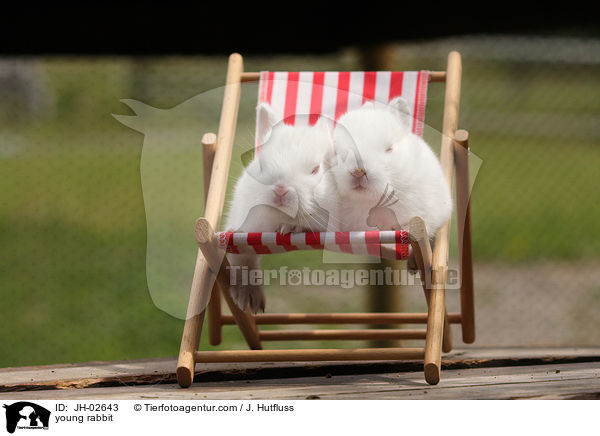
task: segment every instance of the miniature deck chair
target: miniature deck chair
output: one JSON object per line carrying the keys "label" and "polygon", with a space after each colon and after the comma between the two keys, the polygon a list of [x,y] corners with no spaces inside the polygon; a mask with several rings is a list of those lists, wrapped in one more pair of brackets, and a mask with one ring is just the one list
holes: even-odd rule
{"label": "miniature deck chair", "polygon": [[[204,152],[205,216],[196,221],[195,235],[199,248],[177,367],[177,377],[180,387],[192,385],[196,363],[223,362],[393,360],[424,360],[425,380],[431,384],[438,384],[440,377],[442,351],[447,352],[452,348],[450,323],[461,324],[463,342],[472,343],[475,336],[469,199],[468,133],[457,128],[462,66],[459,52],[450,52],[446,71],[341,73],[302,73],[244,72],[242,57],[238,54],[230,55],[218,135],[206,134],[203,138]],[[314,123],[320,114],[336,119],[347,110],[360,106],[364,101],[378,99],[386,102],[400,94],[414,105],[413,133],[421,134],[428,82],[446,82],[440,161],[448,183],[451,187],[455,170],[461,283],[460,298],[460,313],[446,313],[445,301],[450,220],[439,230],[431,247],[423,220],[416,216],[405,231],[270,234],[266,233],[217,233],[222,215],[237,118],[242,82],[259,82],[259,101],[267,101],[286,123],[294,123],[295,113],[312,114],[298,122]],[[407,258],[408,245],[412,246],[423,280],[428,309],[427,313],[327,313],[253,314],[239,308],[229,294],[229,265],[223,251],[238,252],[249,250],[264,254],[300,249],[329,249],[401,259]],[[305,349],[264,350],[261,342],[272,340],[354,340],[425,339],[424,348]],[[222,325],[237,324],[251,350],[197,351],[206,310],[209,314],[209,338],[212,345],[220,344]],[[260,330],[260,324],[390,324],[426,324],[426,329],[418,330],[398,329]],[[232,315],[221,313],[221,298],[227,302]]]}

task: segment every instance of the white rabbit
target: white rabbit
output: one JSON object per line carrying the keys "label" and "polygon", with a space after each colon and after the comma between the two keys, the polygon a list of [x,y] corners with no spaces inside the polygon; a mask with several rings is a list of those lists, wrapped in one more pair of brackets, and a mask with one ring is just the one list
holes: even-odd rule
{"label": "white rabbit", "polygon": [[[438,159],[423,139],[411,132],[411,115],[408,103],[403,98],[399,97],[392,100],[388,106],[377,106],[370,102],[355,110],[350,111],[340,117],[334,131],[334,142],[337,164],[332,167],[331,172],[339,198],[334,220],[342,222],[338,229],[346,231],[378,229],[389,230],[399,226],[405,228],[412,217],[419,216],[424,219],[429,236],[434,237],[437,231],[449,218],[452,210],[451,196]],[[382,207],[392,211],[392,217],[382,213]],[[385,217],[386,223],[378,224],[377,219]]]}
{"label": "white rabbit", "polygon": [[[321,192],[326,189],[326,184],[321,183],[326,169],[325,163],[333,152],[333,133],[328,121],[322,117],[314,126],[291,126],[277,121],[271,107],[265,103],[261,103],[258,108],[259,132],[267,132],[259,141],[262,145],[259,152],[246,168],[235,187],[225,228],[229,231],[242,232],[271,232],[278,231],[282,233],[309,231],[324,231],[327,227],[328,213],[316,203],[317,191]],[[231,295],[241,308],[245,309],[248,304],[253,312],[264,311],[265,299],[262,287],[249,284],[242,284],[238,273],[238,280],[230,286]],[[258,254],[229,254],[228,258],[232,266],[246,266],[251,270],[259,267]],[[317,196],[322,199],[322,193]]]}

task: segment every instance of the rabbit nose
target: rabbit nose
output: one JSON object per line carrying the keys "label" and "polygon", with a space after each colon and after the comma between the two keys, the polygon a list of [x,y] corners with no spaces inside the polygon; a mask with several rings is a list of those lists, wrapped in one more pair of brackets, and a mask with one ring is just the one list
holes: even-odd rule
{"label": "rabbit nose", "polygon": [[283,197],[289,192],[289,188],[286,187],[282,185],[276,185],[273,189],[274,194],[278,197],[284,198]]}
{"label": "rabbit nose", "polygon": [[366,170],[365,170],[362,168],[359,167],[351,171],[351,175],[356,178],[358,179],[361,178],[366,175]]}

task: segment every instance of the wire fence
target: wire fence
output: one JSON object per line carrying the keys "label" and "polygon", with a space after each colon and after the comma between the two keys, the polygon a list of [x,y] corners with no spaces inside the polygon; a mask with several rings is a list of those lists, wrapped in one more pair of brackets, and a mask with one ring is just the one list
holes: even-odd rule
{"label": "wire fence", "polygon": [[[146,262],[147,220],[139,169],[145,137],[117,122],[110,114],[134,114],[119,101],[131,98],[173,114],[188,101],[191,117],[176,116],[163,121],[149,117],[144,128],[153,128],[181,154],[174,157],[160,155],[165,166],[154,168],[155,183],[170,194],[177,187],[183,207],[191,213],[202,213],[202,186],[186,191],[173,176],[181,166],[201,181],[200,138],[203,131],[216,131],[226,65],[226,56],[141,58],[30,57],[0,59],[0,317],[4,334],[0,336],[1,366],[176,355],[183,322],[156,307],[156,303],[186,308],[192,271],[159,302],[148,291],[154,266]],[[390,69],[444,69],[447,52],[458,49],[463,55],[463,79],[459,127],[470,130],[472,151],[483,161],[474,183],[472,201],[476,297],[477,345],[591,345],[600,342],[600,45],[600,39],[509,37],[463,37],[435,41],[391,44]],[[267,290],[267,311],[363,311],[369,293],[364,288],[314,287],[307,289],[274,286]],[[350,48],[332,55],[245,57],[246,70],[363,70],[361,51]],[[252,142],[256,85],[244,85],[230,186],[243,168],[241,155]],[[437,130],[441,126],[443,87],[430,85],[425,123]],[[318,254],[264,258],[264,268],[297,267],[319,263]],[[404,290],[394,309],[423,310],[422,292],[415,287]],[[243,347],[243,338],[233,330],[226,331],[224,346]],[[164,214],[170,228],[185,226],[172,215]],[[457,295],[449,291],[450,311],[457,310]],[[184,271],[185,260],[163,259]]]}

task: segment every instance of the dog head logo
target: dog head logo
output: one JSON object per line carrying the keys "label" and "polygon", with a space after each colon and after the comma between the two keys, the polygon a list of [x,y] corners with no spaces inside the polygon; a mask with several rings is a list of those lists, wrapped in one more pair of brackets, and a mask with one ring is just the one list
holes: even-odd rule
{"label": "dog head logo", "polygon": [[[127,99],[123,101],[136,115],[113,115],[122,124],[143,134],[143,143],[139,168],[141,179],[147,230],[146,273],[149,292],[155,306],[178,319],[186,319],[186,297],[192,284],[192,275],[188,272],[194,268],[197,249],[194,245],[193,231],[195,219],[203,215],[202,182],[202,148],[199,143],[202,135],[218,124],[217,103],[222,95],[222,89],[218,89],[191,98],[169,109],[156,108],[136,100]],[[221,94],[217,99],[216,92]]]}
{"label": "dog head logo", "polygon": [[31,402],[21,401],[23,402],[17,402],[10,405],[4,405],[6,416],[6,428],[9,433],[14,433],[17,428],[22,429],[48,429],[51,412],[43,407]]}

